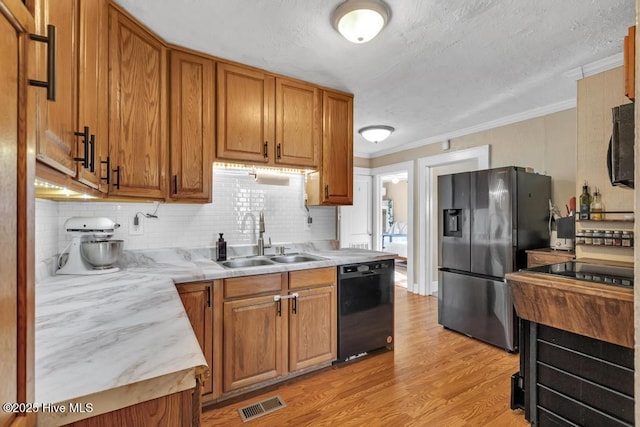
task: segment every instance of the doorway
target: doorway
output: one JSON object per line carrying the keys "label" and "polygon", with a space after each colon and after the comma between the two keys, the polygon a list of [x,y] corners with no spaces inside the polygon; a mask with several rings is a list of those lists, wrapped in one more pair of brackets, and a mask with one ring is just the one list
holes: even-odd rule
{"label": "doorway", "polygon": [[414,166],[413,161],[409,161],[372,169],[374,192],[373,196],[374,230],[373,236],[374,250],[389,252],[398,254],[396,261],[396,284],[405,287],[411,292],[415,292],[414,274],[413,270],[414,262],[413,256],[414,228],[413,210],[414,204]]}
{"label": "doorway", "polygon": [[467,171],[489,169],[489,161],[490,145],[482,146],[418,159],[419,179],[419,218],[418,225],[419,245],[418,252],[422,261],[418,263],[418,278],[417,292],[421,295],[436,295],[438,287],[438,276],[437,272],[438,260],[438,236],[437,176],[447,174]]}

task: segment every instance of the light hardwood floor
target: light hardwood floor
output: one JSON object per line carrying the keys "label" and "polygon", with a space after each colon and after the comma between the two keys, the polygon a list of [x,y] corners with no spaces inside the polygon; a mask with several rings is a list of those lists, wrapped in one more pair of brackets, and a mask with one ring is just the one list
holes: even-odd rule
{"label": "light hardwood floor", "polygon": [[[518,370],[518,356],[443,328],[437,324],[437,298],[417,296],[396,285],[396,323],[395,350],[331,368],[283,383],[239,401],[224,402],[202,414],[203,426],[363,426],[527,426],[523,412],[510,410],[510,376]],[[277,394],[282,397],[288,407],[244,423],[240,419],[237,409]]]}

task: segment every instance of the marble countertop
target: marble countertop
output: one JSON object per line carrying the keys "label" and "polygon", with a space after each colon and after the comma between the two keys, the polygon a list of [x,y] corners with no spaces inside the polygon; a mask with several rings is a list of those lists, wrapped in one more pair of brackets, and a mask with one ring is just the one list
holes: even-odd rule
{"label": "marble countertop", "polygon": [[[52,276],[39,280],[36,286],[36,312],[35,397],[37,402],[63,402],[74,401],[151,380],[189,371],[193,377],[207,372],[206,363],[181,302],[174,284],[203,280],[323,267],[393,258],[394,254],[357,249],[335,249],[305,245],[288,250],[307,253],[324,259],[310,262],[230,269],[225,268],[212,260],[213,248],[186,249],[180,248],[138,251],[127,251],[120,262],[122,270],[115,273],[85,276]],[[195,381],[185,383],[180,390],[168,385],[165,395],[193,387]],[[129,405],[145,400],[144,396],[135,396]]]}

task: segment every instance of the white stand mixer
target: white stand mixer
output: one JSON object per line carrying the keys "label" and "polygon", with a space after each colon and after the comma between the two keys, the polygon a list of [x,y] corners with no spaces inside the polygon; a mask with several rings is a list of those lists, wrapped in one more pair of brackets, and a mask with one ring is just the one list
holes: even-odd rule
{"label": "white stand mixer", "polygon": [[104,217],[71,217],[64,223],[65,231],[72,234],[73,238],[71,244],[63,251],[58,259],[58,265],[63,254],[68,251],[68,257],[66,263],[56,271],[56,274],[75,275],[91,275],[106,274],[120,271],[119,267],[95,265],[88,261],[82,254],[82,244],[87,243],[94,239],[104,240],[105,243],[116,242],[105,240],[111,237],[120,225],[108,218]]}

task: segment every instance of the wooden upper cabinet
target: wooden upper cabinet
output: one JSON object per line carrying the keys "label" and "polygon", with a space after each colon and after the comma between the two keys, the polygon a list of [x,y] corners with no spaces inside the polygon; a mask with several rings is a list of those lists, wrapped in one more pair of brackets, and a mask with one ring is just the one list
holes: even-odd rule
{"label": "wooden upper cabinet", "polygon": [[276,151],[275,162],[279,164],[313,168],[318,166],[318,157],[321,135],[321,104],[320,89],[310,84],[282,78],[276,78]]}
{"label": "wooden upper cabinet", "polygon": [[307,176],[306,190],[308,196],[307,205],[351,205],[353,201],[353,96],[324,90],[323,95],[323,123],[322,146],[322,165],[318,173],[312,173]]}
{"label": "wooden upper cabinet", "polygon": [[632,102],[635,98],[635,54],[636,32],[636,27],[634,26],[628,28],[628,35],[624,37],[624,86],[625,94]]}
{"label": "wooden upper cabinet", "polygon": [[113,5],[109,6],[109,130],[110,182],[109,193],[114,195],[156,198],[165,198],[167,193],[167,146],[166,126],[167,120],[166,77],[167,55],[165,46],[158,38]]}
{"label": "wooden upper cabinet", "polygon": [[215,121],[214,110],[214,64],[212,60],[200,56],[173,49],[170,54],[170,107],[171,123],[170,146],[170,198],[174,200],[210,202],[212,198],[212,175],[214,140],[214,125]]}
{"label": "wooden upper cabinet", "polygon": [[322,149],[323,157],[321,181],[324,194],[324,203],[351,205],[353,197],[353,97],[328,91],[323,91],[323,138]]}
{"label": "wooden upper cabinet", "polygon": [[223,160],[257,163],[268,163],[273,156],[274,128],[274,78],[262,72],[229,64],[217,63],[217,142],[216,157]]}
{"label": "wooden upper cabinet", "polygon": [[[79,4],[77,0],[35,0],[36,33],[40,35],[47,36],[47,25],[54,25],[56,29],[55,87],[56,91],[56,101],[47,100],[47,91],[44,89],[36,91],[36,120],[37,124],[36,143],[36,156],[39,161],[69,176],[76,176],[76,163],[73,159],[76,155],[76,119],[77,73],[78,49],[77,42]],[[47,82],[47,71],[48,63],[45,43],[35,43],[36,53],[36,73],[30,73],[30,78]]]}
{"label": "wooden upper cabinet", "polygon": [[[108,192],[108,187],[102,177],[107,177],[106,160],[108,153],[108,20],[107,0],[79,0],[79,30],[78,45],[79,49],[78,86],[78,96],[77,100],[78,110],[77,130],[82,132],[87,125],[90,138],[90,145],[87,151],[89,157],[87,169],[82,163],[78,163],[78,180],[102,192]],[[76,157],[82,158],[85,154],[81,136],[77,141],[77,148]]]}

